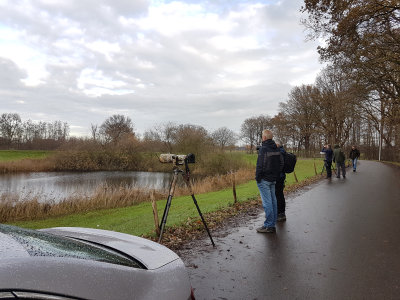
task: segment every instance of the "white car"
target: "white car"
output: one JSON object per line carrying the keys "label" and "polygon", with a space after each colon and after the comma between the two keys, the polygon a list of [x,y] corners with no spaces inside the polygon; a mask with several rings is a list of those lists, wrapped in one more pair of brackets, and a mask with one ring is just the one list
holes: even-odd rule
{"label": "white car", "polygon": [[186,300],[194,298],[187,271],[182,261],[174,252],[159,244],[145,239],[126,234],[111,231],[83,228],[68,227],[37,230],[31,230],[13,226],[0,224],[0,299],[51,299],[55,300],[78,299],[108,300],[115,299],[163,299]]}

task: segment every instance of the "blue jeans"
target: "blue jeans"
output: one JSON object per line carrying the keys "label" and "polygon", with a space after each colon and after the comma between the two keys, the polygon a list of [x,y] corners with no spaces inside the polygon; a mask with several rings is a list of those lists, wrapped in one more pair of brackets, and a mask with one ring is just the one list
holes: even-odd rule
{"label": "blue jeans", "polygon": [[271,182],[263,180],[261,180],[261,182],[256,184],[258,187],[260,192],[262,203],[265,213],[266,221],[265,219],[264,226],[267,227],[275,227],[275,225],[277,218],[277,201],[275,193],[275,182]]}
{"label": "blue jeans", "polygon": [[353,170],[356,170],[358,158],[356,158],[352,160],[353,168]]}

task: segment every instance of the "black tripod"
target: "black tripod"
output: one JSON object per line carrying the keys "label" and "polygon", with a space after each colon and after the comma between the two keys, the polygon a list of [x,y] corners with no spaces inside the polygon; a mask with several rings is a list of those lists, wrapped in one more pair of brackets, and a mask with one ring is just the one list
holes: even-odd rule
{"label": "black tripod", "polygon": [[190,180],[190,173],[187,158],[184,159],[185,169],[185,173],[179,168],[177,159],[175,158],[173,171],[174,173],[170,186],[169,193],[160,226],[160,234],[158,242],[160,243],[162,239],[163,234],[172,200],[173,195],[175,190],[175,186],[178,178],[178,174],[181,173],[184,180],[191,194],[191,196],[199,214],[206,230],[209,236],[213,246],[215,247],[215,244],[206,223],[204,218],[201,212],[196,199],[193,192]]}
{"label": "black tripod", "polygon": [[[326,166],[327,162],[325,161],[324,161],[323,167],[321,171],[321,176],[325,170],[326,172]],[[335,175],[336,174],[336,170],[333,163],[331,163],[331,170],[334,171]]]}

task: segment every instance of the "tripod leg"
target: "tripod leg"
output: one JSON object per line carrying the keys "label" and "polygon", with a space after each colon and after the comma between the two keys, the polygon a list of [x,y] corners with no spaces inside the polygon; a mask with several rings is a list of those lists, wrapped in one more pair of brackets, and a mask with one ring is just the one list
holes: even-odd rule
{"label": "tripod leg", "polygon": [[210,239],[212,243],[213,247],[215,247],[215,244],[212,237],[205,220],[198,205],[197,201],[194,195],[191,185],[190,180],[182,174],[185,182],[189,189],[190,190],[191,196],[196,207],[200,217],[207,232]]}
{"label": "tripod leg", "polygon": [[172,199],[174,192],[178,174],[177,172],[174,172],[174,174],[173,178],[171,182],[169,193],[161,222],[160,227],[160,235],[158,241],[159,244],[161,242],[167,219],[169,210],[171,205]]}

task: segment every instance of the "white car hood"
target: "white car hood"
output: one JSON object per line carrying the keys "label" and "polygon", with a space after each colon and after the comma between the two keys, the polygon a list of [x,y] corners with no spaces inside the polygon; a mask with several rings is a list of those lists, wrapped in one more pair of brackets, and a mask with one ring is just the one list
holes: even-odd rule
{"label": "white car hood", "polygon": [[134,258],[143,264],[146,268],[151,270],[159,268],[175,260],[180,259],[178,255],[164,246],[146,239],[131,235],[112,231],[77,227],[56,227],[54,228],[41,229],[40,231],[46,232],[57,235],[67,237],[79,239],[86,241],[103,245],[124,253]]}

